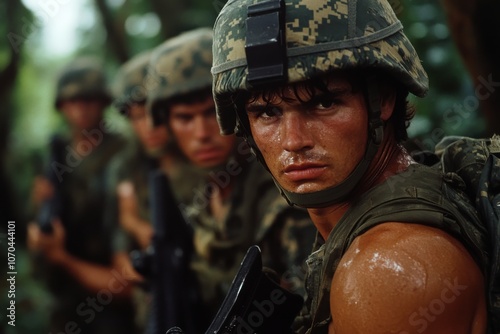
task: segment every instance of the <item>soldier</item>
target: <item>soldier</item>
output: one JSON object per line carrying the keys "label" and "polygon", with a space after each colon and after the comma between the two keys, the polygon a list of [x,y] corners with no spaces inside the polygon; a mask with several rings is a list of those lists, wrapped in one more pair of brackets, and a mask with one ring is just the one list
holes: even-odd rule
{"label": "soldier", "polygon": [[113,172],[114,176],[119,178],[118,185],[119,208],[120,222],[126,231],[133,236],[141,249],[145,249],[149,246],[152,230],[149,220],[149,206],[147,181],[149,170],[159,167],[168,174],[179,202],[187,205],[192,197],[192,188],[200,182],[199,177],[196,172],[185,160],[170,141],[167,129],[165,124],[154,127],[145,107],[147,95],[154,85],[148,74],[151,51],[147,51],[138,55],[123,65],[116,77],[114,89],[115,97],[114,107],[129,121],[138,145],[130,145],[127,156],[116,160],[114,164],[119,164],[119,170]]}
{"label": "soldier", "polygon": [[131,284],[126,280],[132,271],[127,255],[114,253],[112,247],[112,234],[118,221],[106,210],[106,199],[114,188],[108,186],[108,164],[114,155],[121,151],[126,143],[124,138],[111,132],[112,127],[103,120],[103,112],[112,100],[106,84],[105,74],[99,62],[92,58],[78,58],[65,67],[58,78],[55,105],[67,122],[69,130],[67,135],[57,135],[58,151],[48,163],[53,182],[40,177],[35,185],[34,197],[43,210],[47,199],[55,196],[58,203],[53,204],[56,212],[50,217],[51,233],[43,232],[36,223],[30,223],[28,230],[28,246],[33,252],[41,254],[47,265],[44,269],[47,283],[55,299],[50,328],[53,333],[72,331],[82,333],[134,333],[131,304],[129,298]]}
{"label": "soldier", "polygon": [[159,85],[148,97],[148,108],[157,124],[167,124],[173,140],[185,157],[194,165],[206,173],[205,183],[193,191],[193,203],[183,208],[194,227],[194,254],[190,266],[195,274],[201,295],[203,312],[198,317],[205,317],[206,322],[200,328],[204,329],[212,319],[222,302],[248,248],[255,243],[261,247],[264,265],[275,270],[289,288],[299,292],[301,286],[301,269],[306,255],[312,248],[315,236],[314,229],[305,210],[288,206],[275,188],[272,180],[255,160],[245,144],[233,136],[220,136],[211,91],[212,77],[210,71],[212,60],[212,30],[207,28],[200,28],[182,34],[165,42],[154,50],[151,61],[151,68]]}
{"label": "soldier", "polygon": [[[114,243],[115,251],[128,253],[135,250],[146,251],[151,244],[153,229],[151,222],[150,204],[149,173],[158,167],[168,175],[178,202],[187,205],[191,199],[193,187],[201,181],[199,173],[190,166],[180,155],[170,142],[168,132],[165,124],[154,127],[145,106],[147,95],[154,85],[148,73],[151,51],[147,50],[137,55],[121,67],[115,79],[114,92],[115,97],[114,106],[130,123],[137,143],[130,145],[125,153],[113,160],[110,174],[117,179],[114,183],[118,184],[117,189],[117,200],[111,200],[116,207],[120,225],[116,232]],[[150,296],[141,286],[134,290],[134,300],[136,308],[136,321],[142,332],[145,329],[150,300]]]}
{"label": "soldier", "polygon": [[219,15],[214,27],[213,89],[219,123],[223,133],[230,135],[236,131],[242,134],[290,204],[307,208],[323,242],[309,257],[307,310],[296,320],[297,333],[486,333],[487,318],[483,269],[486,262],[485,238],[474,210],[461,192],[454,177],[414,162],[401,144],[407,137],[406,128],[414,113],[406,100],[409,93],[423,97],[428,89],[428,79],[418,57],[387,0],[329,1],[302,0],[228,2]]}

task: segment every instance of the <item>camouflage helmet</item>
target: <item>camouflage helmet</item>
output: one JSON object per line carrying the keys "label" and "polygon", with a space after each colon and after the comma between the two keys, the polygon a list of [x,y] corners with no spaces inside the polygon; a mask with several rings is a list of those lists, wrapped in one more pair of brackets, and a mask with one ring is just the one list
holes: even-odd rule
{"label": "camouflage helmet", "polygon": [[[402,26],[387,0],[229,0],[220,13],[215,23],[214,30],[213,92],[218,120],[222,133],[229,134],[236,132],[244,136],[261,163],[269,170],[264,158],[252,137],[244,111],[237,100],[238,93],[245,91],[258,91],[264,88],[302,82],[341,70],[362,69],[373,69],[393,78],[410,92],[418,96],[424,96],[428,88],[428,78],[413,47],[402,31]],[[368,122],[367,126],[368,136],[364,155],[347,177],[338,184],[318,191],[306,193],[296,193],[283,188],[275,178],[278,187],[288,203],[305,207],[324,207],[347,200],[361,183],[378,151],[384,136],[384,127],[380,115],[380,94],[376,79],[371,74],[366,76],[366,86],[365,99],[367,103]]]}
{"label": "camouflage helmet", "polygon": [[163,104],[173,98],[203,90],[211,91],[212,77],[210,70],[212,65],[212,50],[213,36],[212,29],[208,28],[198,28],[179,35],[166,41],[156,48],[155,48],[151,57],[150,68],[153,80],[157,83],[148,96],[147,107],[153,118],[155,124],[161,122],[160,118],[164,117],[162,109]]}
{"label": "camouflage helmet", "polygon": [[146,103],[148,85],[147,83],[148,69],[152,51],[148,50],[140,53],[122,65],[115,78],[113,89],[113,93],[115,98],[114,105],[123,115],[127,110],[132,104],[142,104]]}
{"label": "camouflage helmet", "polygon": [[112,96],[107,83],[106,75],[100,62],[94,58],[88,57],[82,57],[76,59],[65,66],[62,70],[57,80],[55,105],[58,110],[63,100],[78,99],[95,99],[102,100],[107,106],[112,100]]}
{"label": "camouflage helmet", "polygon": [[[428,78],[413,47],[402,31],[402,26],[387,0],[283,0],[264,1],[260,0],[229,0],[220,13],[214,25],[214,37],[213,90],[219,124],[223,133],[228,134],[233,133],[236,125],[236,116],[232,101],[231,95],[241,90],[250,90],[255,87],[249,81],[249,72],[245,44],[254,43],[248,35],[246,25],[257,25],[257,30],[260,34],[252,37],[271,36],[270,40],[278,40],[283,35],[276,31],[278,23],[272,23],[263,29],[256,19],[254,24],[246,17],[282,16],[284,37],[282,42],[284,83],[293,83],[302,81],[340,69],[367,68],[375,68],[386,72],[406,87],[408,91],[423,98],[428,89]],[[263,55],[265,48],[271,51],[271,46],[262,43],[260,57],[264,59],[273,54]],[[261,71],[269,64],[263,63]]]}

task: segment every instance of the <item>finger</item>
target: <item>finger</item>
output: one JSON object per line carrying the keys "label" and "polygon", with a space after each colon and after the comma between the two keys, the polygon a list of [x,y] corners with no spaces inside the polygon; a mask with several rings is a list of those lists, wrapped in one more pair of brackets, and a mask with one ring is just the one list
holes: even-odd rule
{"label": "finger", "polygon": [[117,187],[117,192],[118,196],[123,197],[129,197],[133,196],[135,190],[133,185],[132,182],[128,181],[122,181]]}
{"label": "finger", "polygon": [[61,222],[60,219],[56,218],[52,220],[52,222],[53,232],[54,236],[59,237],[64,236],[65,232],[64,227]]}
{"label": "finger", "polygon": [[27,228],[27,243],[28,249],[33,250],[31,251],[38,250],[38,246],[40,242],[40,230],[37,224],[33,222],[29,222]]}

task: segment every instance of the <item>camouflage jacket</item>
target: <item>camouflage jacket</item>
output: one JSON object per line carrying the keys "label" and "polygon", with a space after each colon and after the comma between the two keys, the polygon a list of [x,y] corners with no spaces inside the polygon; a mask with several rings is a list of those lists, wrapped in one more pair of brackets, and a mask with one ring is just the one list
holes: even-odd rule
{"label": "camouflage jacket", "polygon": [[487,261],[485,231],[473,207],[465,194],[457,190],[456,174],[443,174],[436,169],[415,163],[409,167],[407,171],[394,175],[381,184],[373,188],[361,196],[347,211],[330,234],[327,240],[315,250],[307,260],[308,271],[306,281],[308,299],[302,315],[297,318],[295,325],[297,333],[328,333],[328,325],[332,320],[330,310],[330,287],[337,265],[355,238],[378,224],[390,221],[397,221],[432,226],[443,230],[462,242],[482,269]]}
{"label": "camouflage jacket", "polygon": [[229,211],[221,225],[211,216],[208,206],[208,200],[195,199],[190,207],[186,208],[186,212],[194,227],[194,240],[195,254],[192,260],[191,266],[196,275],[208,320],[212,319],[222,302],[249,246],[256,244],[260,246],[262,253],[263,265],[275,271],[290,290],[303,294],[303,265],[312,248],[316,230],[310,219],[306,210],[289,206],[279,193],[271,177],[255,159],[242,168],[232,192]]}
{"label": "camouflage jacket", "polygon": [[[150,223],[150,210],[149,175],[152,169],[157,168],[158,161],[150,157],[137,145],[131,145],[123,154],[115,158],[110,169],[110,179],[115,186],[121,182],[125,181],[129,181],[133,184],[138,203],[138,210],[139,218]],[[180,205],[188,206],[194,196],[193,189],[202,182],[202,173],[180,158],[173,165],[170,171],[165,171],[169,176],[173,192]],[[118,224],[114,237],[114,249],[117,251],[130,251],[137,248],[137,243]],[[118,216],[118,206],[116,194],[111,194],[109,201],[110,206],[109,211]]]}
{"label": "camouflage jacket", "polygon": [[[127,142],[124,138],[116,134],[102,131],[98,142],[93,148],[88,142],[84,153],[80,154],[72,148],[70,140],[66,138],[61,161],[49,161],[53,169],[57,165],[60,182],[61,203],[62,211],[60,217],[65,230],[66,239],[65,241],[66,249],[71,255],[89,263],[107,266],[111,264],[113,254],[112,245],[112,237],[117,221],[110,216],[107,211],[107,198],[113,190],[109,185],[108,174],[109,163],[125,146]],[[63,268],[53,266],[43,263],[38,263],[39,268],[44,277],[55,300],[51,318],[51,331],[56,332],[64,331],[68,321],[74,321],[83,333],[111,333],[110,328],[123,333],[133,333],[134,327],[132,321],[123,321],[133,316],[131,304],[124,300],[118,301],[115,297],[105,307],[91,322],[84,302],[92,295],[70,274]],[[78,145],[83,147],[86,143],[80,142]],[[95,135],[93,141],[98,140]]]}
{"label": "camouflage jacket", "polygon": [[125,148],[126,140],[122,137],[115,134],[102,132],[102,141],[85,156],[78,156],[74,150],[70,148],[70,143],[66,146],[66,150],[74,154],[68,153],[62,163],[71,168],[61,175],[62,220],[66,230],[66,243],[68,251],[81,259],[105,265],[110,263],[112,251],[110,242],[112,230],[118,221],[108,214],[106,200],[114,189],[110,184],[108,169],[110,163],[115,156]]}

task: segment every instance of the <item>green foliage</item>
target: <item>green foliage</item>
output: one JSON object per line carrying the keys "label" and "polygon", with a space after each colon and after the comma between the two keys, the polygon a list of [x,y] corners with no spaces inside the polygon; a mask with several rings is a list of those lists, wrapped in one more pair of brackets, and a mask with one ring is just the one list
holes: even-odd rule
{"label": "green foliage", "polygon": [[430,149],[445,135],[456,135],[481,136],[485,129],[485,125],[478,110],[477,99],[474,94],[469,75],[466,71],[450,34],[447,24],[445,14],[438,2],[431,0],[414,1],[406,0],[400,4],[400,17],[405,27],[405,31],[415,47],[429,76],[430,88],[428,96],[423,99],[412,99],[417,109],[417,113],[409,132],[411,137],[418,138],[426,143],[426,149]]}

